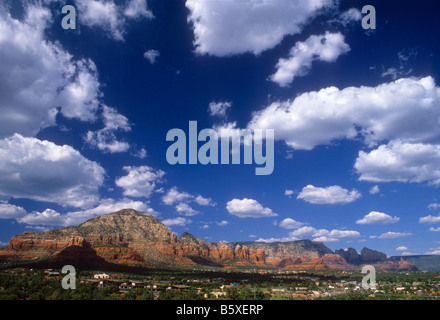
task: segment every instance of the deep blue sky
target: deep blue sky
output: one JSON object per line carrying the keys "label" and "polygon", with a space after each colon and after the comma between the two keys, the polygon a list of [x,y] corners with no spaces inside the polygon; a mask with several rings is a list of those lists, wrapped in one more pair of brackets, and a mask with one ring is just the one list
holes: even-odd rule
{"label": "deep blue sky", "polygon": [[[0,8],[0,68],[3,79],[0,84],[0,112],[14,115],[3,119],[0,146],[0,171],[4,181],[0,186],[0,242],[5,245],[12,235],[29,230],[39,231],[81,222],[125,204],[154,214],[178,235],[186,231],[208,241],[289,240],[304,238],[322,241],[332,249],[353,247],[359,250],[365,246],[385,252],[389,255],[439,253],[440,197],[438,189],[440,98],[439,80],[438,4],[434,1],[323,1],[320,10],[308,10],[308,16],[294,16],[307,1],[269,1],[263,9],[235,6],[233,1],[66,1],[9,1]],[[199,130],[235,122],[236,128],[246,128],[254,121],[273,117],[275,134],[274,173],[266,176],[254,175],[255,165],[170,165],[164,156],[171,143],[164,140],[169,129],[178,128],[188,132],[188,121],[197,121]],[[285,86],[269,77],[276,73],[279,60],[294,56],[292,47],[327,33],[343,36],[337,40],[350,48],[342,53],[341,47],[306,49],[296,56],[304,68]],[[274,112],[263,113],[273,103],[296,104],[290,111],[297,112],[306,129],[299,134],[293,122]],[[335,116],[327,110],[347,110],[340,120],[340,126],[352,123],[358,135],[332,137]],[[61,29],[61,7],[71,3],[77,10],[77,30]],[[88,83],[80,89],[85,95],[63,94],[70,83],[80,83],[81,62],[89,66],[86,72],[99,88]],[[395,163],[388,158],[370,158],[360,170],[355,167],[361,151],[370,156],[381,147],[390,149],[401,162]],[[360,11],[365,4],[374,5],[377,15],[377,29],[367,31],[362,28]],[[334,86],[340,90],[336,98],[322,93],[323,104],[307,98],[309,93]],[[393,83],[420,86],[426,76],[436,84],[418,92],[409,88],[397,94]],[[212,103],[231,103],[223,116],[211,115],[207,108]],[[105,107],[124,120],[105,130]],[[293,146],[290,142],[303,142],[316,133],[324,140],[307,148]],[[377,96],[371,96],[372,105],[390,107],[379,114],[363,102],[372,93],[364,88],[376,89]],[[388,133],[368,144],[365,132],[379,127]],[[111,151],[96,142],[105,135],[107,144],[121,142],[125,145]],[[291,24],[286,5],[298,5],[290,19],[298,22],[296,32],[285,26]],[[59,111],[48,125],[40,121],[53,106]],[[278,40],[264,45],[264,30],[271,36],[280,32],[285,27]],[[54,156],[49,161],[44,154],[58,155],[63,145],[70,149],[64,160]],[[327,61],[319,57],[328,50],[336,50],[335,60]],[[83,204],[65,200],[70,194],[75,202],[91,194],[93,200]],[[143,53],[154,49],[160,54],[150,62]],[[93,164],[103,170],[91,174],[86,170]],[[56,55],[56,49],[71,56],[67,61]],[[208,34],[198,34],[197,23],[208,29]],[[355,94],[348,97],[341,92],[351,86]],[[58,162],[66,170],[54,174]],[[254,34],[255,40],[247,41],[248,30]],[[33,120],[23,123],[19,119],[30,115]],[[413,122],[422,113],[433,115]],[[42,146],[43,154],[36,153],[35,145]],[[127,12],[131,4],[138,6],[134,12]],[[343,18],[348,11],[352,14],[345,24]],[[39,82],[48,91],[44,94],[38,88]],[[287,228],[288,218],[298,223]],[[78,104],[70,105],[73,97],[79,98]],[[100,12],[104,2],[110,11]],[[310,118],[304,101],[310,103]],[[294,103],[296,97],[303,97],[303,102]],[[260,23],[267,24],[263,31],[258,28]],[[32,99],[27,92],[35,92]],[[45,12],[43,17],[34,12]]]}

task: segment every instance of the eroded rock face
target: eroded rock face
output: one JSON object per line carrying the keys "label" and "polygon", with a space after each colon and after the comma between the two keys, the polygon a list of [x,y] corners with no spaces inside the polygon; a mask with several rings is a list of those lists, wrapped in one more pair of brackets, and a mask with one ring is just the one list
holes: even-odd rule
{"label": "eroded rock face", "polygon": [[385,260],[387,259],[387,255],[381,252],[364,247],[361,251],[361,257],[362,263],[372,263],[380,261]]}
{"label": "eroded rock face", "polygon": [[362,261],[361,255],[353,248],[350,248],[346,249],[340,249],[335,251],[335,253],[339,255],[345,259],[348,263],[353,264],[360,264]]}
{"label": "eroded rock face", "polygon": [[238,245],[233,247],[224,242],[214,243],[208,243],[187,233],[182,235],[180,239],[156,218],[150,215],[129,209],[125,209],[114,213],[91,219],[76,227],[61,228],[42,233],[28,232],[12,237],[8,246],[0,250],[0,260],[14,261],[38,259],[51,256],[71,246],[87,248],[93,248],[98,256],[109,262],[137,266],[151,266],[155,264],[171,264],[185,266],[192,266],[197,264],[186,255],[201,257],[221,261],[255,262],[260,265],[265,263],[264,250],[257,250]]}
{"label": "eroded rock face", "polygon": [[[303,270],[340,269],[359,268],[358,261],[372,263],[383,269],[404,270],[413,270],[414,266],[403,260],[399,262],[388,261],[385,254],[364,247],[360,255],[354,249],[336,250],[336,254],[322,243],[308,240],[269,243],[259,242],[207,242],[188,233],[183,233],[179,238],[154,216],[131,209],[125,209],[91,219],[78,226],[74,226],[42,232],[26,232],[11,238],[8,246],[0,249],[0,261],[23,261],[48,259],[53,257],[52,261],[60,263],[60,259],[75,260],[75,255],[82,252],[91,256],[96,255],[93,261],[102,265],[102,259],[113,265],[117,264],[141,267],[151,267],[162,265],[194,266],[198,264],[216,266],[272,266],[280,269]],[[74,250],[66,250],[66,248],[77,248]],[[77,261],[83,261],[80,256]]]}
{"label": "eroded rock face", "polygon": [[419,271],[419,268],[415,265],[406,261],[402,258],[398,261],[395,261],[390,259],[384,260],[378,263],[374,264],[375,268],[379,269],[380,270],[389,270],[410,271]]}

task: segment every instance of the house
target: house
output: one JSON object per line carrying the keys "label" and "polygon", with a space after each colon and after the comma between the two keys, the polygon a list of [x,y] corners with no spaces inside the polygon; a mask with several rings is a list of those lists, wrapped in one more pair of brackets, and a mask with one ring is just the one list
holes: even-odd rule
{"label": "house", "polygon": [[[213,295],[214,295],[217,299],[222,296],[226,296],[226,292],[218,291],[213,291],[209,293]],[[208,298],[208,294],[205,294],[204,297],[207,298]]]}
{"label": "house", "polygon": [[230,285],[223,285],[219,288],[223,291],[231,287]]}
{"label": "house", "polygon": [[127,282],[123,282],[120,286],[119,284],[119,289],[123,291],[125,291],[138,288],[143,288],[145,287],[143,283],[144,282],[136,281],[129,281]]}
{"label": "house", "polygon": [[166,289],[171,290],[184,291],[188,291],[191,287],[186,285],[173,285]]}
{"label": "house", "polygon": [[103,273],[101,274],[95,274],[94,277],[96,279],[109,279],[110,276],[107,274]]}

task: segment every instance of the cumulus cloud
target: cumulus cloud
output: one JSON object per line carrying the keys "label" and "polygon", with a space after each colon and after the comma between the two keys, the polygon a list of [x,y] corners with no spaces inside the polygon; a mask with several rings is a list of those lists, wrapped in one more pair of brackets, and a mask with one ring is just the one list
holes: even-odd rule
{"label": "cumulus cloud", "polygon": [[154,18],[154,16],[152,12],[147,8],[147,1],[145,0],[130,0],[126,7],[124,11],[124,15],[127,17],[136,19],[144,17],[149,18]]}
{"label": "cumulus cloud", "polygon": [[150,49],[152,50],[149,50],[144,53],[144,57],[152,64],[154,64],[159,56],[160,56],[160,52],[156,50]]}
{"label": "cumulus cloud", "polygon": [[286,35],[300,33],[304,24],[312,17],[316,15],[320,9],[333,4],[332,0],[318,0],[258,1],[254,0],[248,1],[234,0],[214,1],[187,0],[185,4],[189,11],[188,21],[192,23],[194,32],[194,43],[196,52],[202,54],[209,54],[219,56],[225,56],[250,52],[258,54],[279,44]]}
{"label": "cumulus cloud", "polygon": [[397,251],[405,251],[410,250],[405,246],[400,246],[395,249]]}
{"label": "cumulus cloud", "polygon": [[335,87],[330,87],[301,94],[292,100],[274,102],[262,110],[255,113],[248,125],[249,129],[256,128],[265,129],[276,128],[275,138],[286,142],[289,147],[299,150],[310,150],[319,145],[328,145],[337,140],[361,138],[367,146],[372,147],[385,140],[399,139],[403,142],[414,143],[421,143],[438,139],[440,132],[438,121],[440,117],[440,88],[436,87],[433,77],[418,78],[405,78],[373,87],[349,87],[341,90]]}
{"label": "cumulus cloud", "polygon": [[286,229],[296,229],[301,227],[305,224],[302,222],[300,222],[295,220],[291,218],[286,218],[280,222],[279,226]]}
{"label": "cumulus cloud", "polygon": [[232,103],[230,102],[211,102],[209,105],[208,110],[210,115],[212,116],[225,117],[226,115],[226,111],[231,107]]}
{"label": "cumulus cloud", "polygon": [[26,211],[23,207],[14,205],[12,204],[5,203],[1,203],[0,206],[0,219],[16,219],[26,215]]}
{"label": "cumulus cloud", "polygon": [[340,24],[344,26],[344,27],[362,20],[362,13],[356,8],[353,8],[341,13],[337,18],[330,21],[331,22],[335,22]]}
{"label": "cumulus cloud", "polygon": [[294,194],[294,191],[289,189],[286,189],[284,193],[285,196],[290,197]]}
{"label": "cumulus cloud", "polygon": [[435,227],[430,227],[429,231],[432,232],[440,232],[440,227],[434,228]]}
{"label": "cumulus cloud", "polygon": [[304,187],[297,197],[297,199],[301,199],[309,203],[314,204],[345,204],[353,202],[361,197],[361,193],[354,189],[351,191],[348,190],[336,185],[335,186],[321,187],[316,187],[312,185],[307,185],[309,186]]}
{"label": "cumulus cloud", "polygon": [[256,241],[261,242],[272,242],[283,241],[281,242],[289,241],[293,241],[303,239],[312,239],[312,241],[321,242],[336,242],[342,239],[349,239],[356,238],[360,237],[360,232],[353,230],[341,230],[335,229],[331,230],[323,229],[317,229],[311,226],[304,226],[290,232],[287,237],[277,238],[271,238],[265,239],[261,238]]}
{"label": "cumulus cloud", "polygon": [[161,170],[156,170],[148,166],[142,166],[138,167],[130,166],[124,166],[123,168],[127,173],[127,175],[120,177],[115,180],[115,184],[120,187],[124,189],[123,196],[138,197],[144,197],[149,198],[154,189],[157,183],[160,182],[165,172]]}
{"label": "cumulus cloud", "polygon": [[373,211],[368,214],[363,217],[363,218],[356,221],[356,224],[371,225],[378,224],[382,225],[389,224],[393,224],[399,222],[400,218],[395,216],[396,217],[392,217],[389,215],[381,212]]}
{"label": "cumulus cloud", "polygon": [[256,218],[275,217],[279,215],[275,213],[271,210],[273,209],[263,207],[259,202],[253,199],[243,198],[245,199],[233,199],[227,202],[226,206],[226,210],[231,214],[240,218]]}
{"label": "cumulus cloud", "polygon": [[440,247],[432,249],[431,250],[426,252],[426,254],[431,255],[440,255]]}
{"label": "cumulus cloud", "polygon": [[92,60],[86,59],[75,59],[57,42],[48,41],[43,33],[52,21],[52,17],[50,11],[40,5],[35,4],[26,6],[23,20],[13,19],[4,8],[0,7],[0,73],[9,76],[0,78],[0,111],[2,115],[0,119],[0,138],[19,133],[26,136],[34,136],[42,129],[55,124],[57,112],[68,118],[76,118],[86,122],[95,120],[101,94],[96,67]]}
{"label": "cumulus cloud", "polygon": [[263,239],[259,239],[259,241],[269,242],[280,241],[292,241],[300,239],[308,239],[312,238],[313,241],[324,242],[333,242],[340,241],[340,239],[344,239],[355,238],[360,237],[360,232],[353,230],[341,230],[335,229],[331,230],[323,229],[317,229],[311,226],[303,226],[293,231],[289,232],[288,237],[278,238]]}
{"label": "cumulus cloud", "polygon": [[273,74],[269,79],[283,87],[287,86],[297,77],[306,75],[311,67],[314,61],[335,62],[340,55],[347,53],[350,49],[349,45],[345,43],[344,36],[340,33],[333,33],[327,32],[322,35],[312,35],[303,42],[297,42],[295,46],[290,50],[289,58],[285,59],[281,58],[276,65],[277,71]]}
{"label": "cumulus cloud", "polygon": [[118,5],[112,0],[75,0],[75,4],[79,12],[78,15],[81,23],[89,27],[95,27],[101,29],[110,37],[116,40],[123,41],[126,27],[127,19],[153,18],[152,12],[147,9],[147,4],[146,0],[130,0],[126,6]]}
{"label": "cumulus cloud", "polygon": [[172,187],[162,198],[163,203],[164,203],[168,205],[172,205],[178,202],[180,202],[193,198],[191,197],[193,196],[186,192],[182,192],[177,189],[177,187]]}
{"label": "cumulus cloud", "polygon": [[177,217],[175,218],[171,218],[160,221],[168,227],[177,226],[184,226],[193,222],[189,219],[182,217]]}
{"label": "cumulus cloud", "polygon": [[373,195],[374,194],[376,194],[380,192],[380,189],[378,185],[376,185],[372,187],[369,191],[369,193]]}
{"label": "cumulus cloud", "polygon": [[428,209],[432,210],[436,210],[440,208],[440,203],[434,202],[432,204],[431,202],[428,206]]}
{"label": "cumulus cloud", "polygon": [[103,183],[105,171],[98,163],[89,160],[82,156],[78,151],[67,145],[60,146],[48,141],[35,138],[26,138],[16,133],[11,137],[0,140],[0,187],[0,195],[10,198],[25,198],[40,201],[54,202],[64,206],[83,207],[90,207],[99,200],[98,192],[100,187]]}
{"label": "cumulus cloud", "polygon": [[167,193],[162,196],[162,203],[169,205],[175,205],[176,210],[179,214],[187,216],[193,216],[199,214],[200,212],[191,207],[190,203],[195,203],[201,206],[214,206],[217,204],[210,198],[206,198],[200,195],[195,195],[187,193],[188,192],[181,191],[176,187],[172,187]]}
{"label": "cumulus cloud", "polygon": [[187,216],[193,216],[199,214],[199,212],[186,203],[182,202],[176,205],[176,211],[180,214]]}
{"label": "cumulus cloud", "polygon": [[420,217],[419,219],[419,223],[424,224],[431,224],[440,223],[440,213],[438,216],[434,216],[430,215],[424,217]]}
{"label": "cumulus cloud", "polygon": [[245,199],[234,199],[228,202],[226,208],[230,214],[234,215],[241,218],[254,218],[271,217],[278,216],[278,214],[274,213],[270,208],[266,208],[262,206],[259,202],[253,199],[243,198]]}
{"label": "cumulus cloud", "polygon": [[[314,241],[322,241],[323,239],[327,239],[324,241],[336,241],[342,238],[353,238],[361,236],[358,231],[350,230],[342,230],[334,229],[330,231],[326,229],[316,229],[310,226],[305,226],[300,228],[289,233],[289,236],[300,237],[300,238],[309,237],[315,237]],[[319,238],[321,240],[315,240]]]}
{"label": "cumulus cloud", "polygon": [[206,198],[200,195],[198,195],[193,199],[195,200],[193,201],[202,206],[215,206],[216,204],[217,203],[213,202],[211,198]]}
{"label": "cumulus cloud", "polygon": [[389,142],[387,145],[382,145],[370,152],[360,151],[354,167],[360,176],[359,180],[363,181],[380,182],[388,182],[392,181],[405,182],[417,182],[415,183],[426,182],[436,185],[440,185],[440,145],[427,144],[421,143],[406,143],[399,140]]}
{"label": "cumulus cloud", "polygon": [[392,239],[396,238],[409,236],[413,234],[412,233],[404,232],[390,232],[392,231],[384,233],[377,237],[380,239]]}
{"label": "cumulus cloud", "polygon": [[27,224],[28,225],[35,225],[56,226],[60,226],[64,225],[64,217],[59,213],[52,209],[47,209],[42,212],[33,212],[28,214],[21,218],[16,219],[18,222]]}
{"label": "cumulus cloud", "polygon": [[104,128],[96,131],[88,131],[84,139],[88,145],[95,147],[104,152],[112,153],[125,152],[129,150],[130,146],[127,142],[122,141],[118,141],[115,132],[119,131],[126,132],[131,131],[131,127],[126,117],[118,112],[115,108],[109,107],[103,104],[102,109],[102,115],[104,126]]}

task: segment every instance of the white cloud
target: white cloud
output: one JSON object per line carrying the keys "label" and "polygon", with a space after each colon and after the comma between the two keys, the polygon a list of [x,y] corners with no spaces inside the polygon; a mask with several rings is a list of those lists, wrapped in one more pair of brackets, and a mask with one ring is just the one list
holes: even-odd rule
{"label": "white cloud", "polygon": [[135,19],[143,17],[150,18],[150,19],[154,17],[153,13],[149,10],[147,8],[147,0],[130,0],[124,11],[124,15],[127,17]]}
{"label": "white cloud", "polygon": [[295,237],[285,237],[277,238],[271,237],[273,238],[260,238],[254,241],[257,242],[271,243],[276,242],[286,242],[300,240],[299,238]]}
{"label": "white cloud", "polygon": [[431,203],[428,205],[428,209],[432,210],[436,210],[440,208],[440,203],[433,202],[435,203]]}
{"label": "white cloud", "polygon": [[142,166],[138,167],[130,166],[126,166],[122,168],[127,172],[127,176],[120,177],[115,180],[115,184],[120,187],[124,189],[123,196],[138,197],[144,197],[149,198],[154,189],[157,183],[160,182],[165,172],[161,170],[156,170],[148,166]]}
{"label": "white cloud", "polygon": [[424,217],[420,217],[419,219],[419,223],[424,224],[431,224],[440,223],[440,213],[438,216],[434,216],[430,215]]}
{"label": "white cloud", "polygon": [[409,252],[405,251],[407,252],[402,252],[402,254],[400,255],[405,256],[416,255],[418,254],[413,252]]}
{"label": "white cloud", "polygon": [[102,115],[104,126],[104,128],[97,131],[88,131],[84,139],[90,146],[96,147],[100,150],[104,152],[115,153],[122,152],[126,152],[130,147],[129,143],[122,141],[118,141],[115,132],[120,131],[126,132],[131,131],[131,127],[126,117],[119,113],[116,109],[103,105],[102,108]]}
{"label": "white cloud", "polygon": [[230,214],[234,215],[241,218],[252,218],[273,217],[278,215],[269,208],[265,208],[257,201],[253,199],[243,198],[245,199],[234,199],[228,202],[226,208]]}
{"label": "white cloud", "polygon": [[327,32],[322,35],[312,35],[303,42],[297,42],[290,52],[288,59],[280,58],[276,66],[278,70],[269,79],[283,87],[287,86],[293,81],[295,77],[302,76],[307,74],[312,65],[313,61],[317,61],[332,62],[336,61],[339,56],[347,53],[350,49],[349,45],[345,43],[343,34],[337,33],[331,33]]}
{"label": "white cloud", "polygon": [[440,127],[437,122],[440,117],[440,88],[436,87],[433,77],[427,77],[422,79],[406,78],[372,87],[349,87],[341,90],[335,87],[330,87],[319,90],[301,94],[293,100],[274,102],[262,110],[253,114],[252,118],[247,127],[251,128],[267,129],[276,128],[275,139],[285,141],[287,145],[294,149],[310,150],[319,145],[332,144],[335,140],[362,138],[366,145],[372,147],[381,141],[399,139],[403,142],[420,143],[427,142],[440,136]]}
{"label": "white cloud", "polygon": [[191,199],[192,197],[193,196],[188,193],[179,191],[176,187],[172,187],[162,198],[163,203],[167,204],[168,205],[172,205],[178,202],[186,201],[187,199]]}
{"label": "white cloud", "polygon": [[200,213],[196,210],[195,210],[189,205],[187,203],[181,202],[176,205],[176,211],[180,214],[182,214],[186,216],[193,216],[198,214]]}
{"label": "white cloud", "polygon": [[294,193],[294,191],[292,190],[286,189],[284,193],[285,196],[291,197]]}
{"label": "white cloud", "polygon": [[194,200],[198,205],[205,206],[214,206],[216,205],[212,200],[211,198],[206,198],[200,195],[199,195],[195,197]]}
{"label": "white cloud", "polygon": [[103,105],[102,108],[102,114],[104,126],[105,131],[106,130],[114,130],[131,131],[131,127],[128,120],[125,116],[121,114],[114,108]]}
{"label": "white cloud", "polygon": [[144,53],[144,57],[152,64],[154,64],[159,56],[160,56],[160,52],[156,50],[150,49],[152,50],[149,50]]}
{"label": "white cloud", "polygon": [[279,44],[285,35],[300,33],[303,25],[321,9],[334,3],[330,0],[314,0],[265,1],[253,0],[244,1],[238,0],[212,1],[186,0],[186,6],[190,12],[187,20],[193,24],[194,34],[194,44],[197,53],[224,56],[249,52],[258,54]]}
{"label": "white cloud", "polygon": [[181,217],[178,217],[174,218],[166,219],[162,221],[160,221],[168,227],[175,226],[184,226],[188,224],[192,223],[192,221],[188,219]]}
{"label": "white cloud", "polygon": [[0,206],[0,219],[14,219],[19,218],[23,216],[27,213],[25,209],[23,207],[14,205],[13,204],[1,203]]}
{"label": "white cloud", "polygon": [[355,238],[360,237],[360,232],[353,230],[342,230],[334,229],[330,231],[326,229],[316,229],[310,226],[305,226],[300,228],[289,233],[289,237],[294,238],[314,238],[313,241],[326,242],[334,242],[344,238]]}
{"label": "white cloud", "polygon": [[373,186],[370,190],[369,193],[373,195],[374,194],[376,194],[380,192],[380,189],[378,185]]}
{"label": "white cloud", "polygon": [[96,147],[100,150],[104,152],[112,153],[116,153],[127,152],[131,146],[126,142],[122,141],[118,141],[114,133],[109,131],[98,130],[100,131],[88,131],[85,137],[85,141],[92,146]]}
{"label": "white cloud", "polygon": [[90,207],[98,201],[98,194],[99,188],[103,183],[105,171],[100,165],[83,157],[78,151],[67,145],[60,146],[48,141],[44,141],[34,138],[26,138],[16,133],[12,137],[0,140],[0,195],[10,198],[25,198],[40,201],[54,202],[64,206],[82,207]]}
{"label": "white cloud", "polygon": [[342,24],[344,27],[362,20],[362,13],[356,8],[352,8],[340,14],[338,18],[330,21],[332,22],[336,22]]}
{"label": "white cloud", "polygon": [[395,249],[397,251],[405,251],[410,250],[405,246],[400,246]]}
{"label": "white cloud", "polygon": [[440,232],[440,227],[434,228],[435,227],[430,227],[429,231],[432,232]]}
{"label": "white cloud", "polygon": [[23,217],[17,219],[18,222],[27,224],[28,225],[38,225],[55,226],[59,226],[64,225],[64,217],[59,213],[54,210],[50,209],[46,209],[45,211],[41,212],[33,212],[28,214]]}
{"label": "white cloud", "polygon": [[316,187],[312,185],[307,185],[309,186],[304,187],[297,197],[297,199],[301,199],[309,203],[314,204],[345,204],[353,202],[361,197],[361,195],[358,191],[354,189],[351,191],[348,190],[336,185],[323,188],[319,187]]}
{"label": "white cloud", "polygon": [[219,226],[225,226],[229,224],[229,222],[224,220],[223,220],[219,222],[217,222],[215,223]]}
{"label": "white cloud", "polygon": [[398,67],[390,67],[386,70],[382,72],[381,76],[384,77],[390,76],[392,80],[405,76],[407,76],[412,73],[413,69],[407,66],[410,59],[411,58],[417,55],[417,50],[413,49],[403,49],[397,53],[399,63]]}
{"label": "white cloud", "polygon": [[42,129],[55,124],[58,106],[62,115],[68,118],[75,118],[85,121],[92,121],[96,119],[96,111],[99,105],[100,89],[96,67],[94,63],[88,59],[75,60],[58,42],[52,42],[45,39],[44,32],[52,21],[51,12],[46,8],[35,4],[25,6],[25,14],[22,20],[13,19],[2,5],[0,11],[0,73],[9,76],[0,78],[0,111],[2,115],[0,119],[0,138],[17,133],[27,136],[34,136]]}
{"label": "white cloud", "polygon": [[146,0],[130,0],[126,7],[117,4],[112,0],[75,0],[75,3],[78,10],[78,14],[81,24],[91,27],[96,27],[104,31],[110,37],[116,40],[123,41],[127,19],[138,19],[142,17],[151,19],[154,15],[147,8]]}
{"label": "white cloud", "polygon": [[440,255],[440,248],[435,248],[437,249],[433,249],[430,251],[426,252],[426,254],[431,255]]}
{"label": "white cloud", "polygon": [[199,212],[190,207],[188,203],[194,202],[201,206],[216,206],[216,202],[213,202],[211,198],[206,198],[200,195],[193,195],[183,191],[179,191],[176,187],[171,187],[166,194],[162,196],[162,202],[168,205],[172,205],[177,204],[176,208],[178,212],[183,213],[190,213],[187,215],[193,215]]}
{"label": "white cloud", "polygon": [[134,151],[130,153],[131,155],[138,158],[143,159],[147,157],[147,150],[144,148],[142,148],[138,150],[134,150]]}
{"label": "white cloud", "polygon": [[404,237],[412,235],[412,233],[402,232],[390,232],[392,231],[384,233],[377,237],[380,239],[391,239],[395,238]]}
{"label": "white cloud", "polygon": [[359,180],[363,181],[382,182],[398,181],[399,182],[414,182],[418,183],[425,182],[436,185],[440,185],[440,145],[436,145],[419,143],[405,143],[398,140],[389,142],[387,145],[382,145],[368,153],[363,151],[360,151],[354,167],[360,175]]}
{"label": "white cloud", "polygon": [[303,226],[304,224],[304,223],[297,221],[291,218],[286,218],[280,222],[279,226],[286,229],[297,229]]}
{"label": "white cloud", "polygon": [[230,102],[211,102],[209,105],[208,110],[210,115],[213,116],[225,117],[226,115],[226,111],[231,107],[232,103]]}
{"label": "white cloud", "polygon": [[388,224],[393,224],[399,222],[400,218],[398,217],[392,217],[389,215],[381,212],[373,211],[368,214],[363,217],[363,218],[356,221],[356,224],[370,225],[377,224],[383,225]]}

